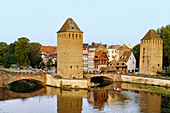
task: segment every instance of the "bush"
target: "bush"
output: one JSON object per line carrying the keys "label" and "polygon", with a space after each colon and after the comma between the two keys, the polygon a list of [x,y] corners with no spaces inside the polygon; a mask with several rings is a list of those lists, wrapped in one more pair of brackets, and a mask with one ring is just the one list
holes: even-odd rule
{"label": "bush", "polygon": [[161,75],[162,73],[163,72],[157,71],[157,74]]}
{"label": "bush", "polygon": [[170,71],[168,71],[163,74],[162,75],[162,76],[166,76],[170,77]]}

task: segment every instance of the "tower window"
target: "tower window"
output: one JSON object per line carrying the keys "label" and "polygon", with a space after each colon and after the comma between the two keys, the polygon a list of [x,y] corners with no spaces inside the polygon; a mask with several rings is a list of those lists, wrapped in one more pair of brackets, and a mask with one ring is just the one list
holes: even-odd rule
{"label": "tower window", "polygon": [[77,39],[77,35],[76,33],[76,37]]}
{"label": "tower window", "polygon": [[77,67],[78,69],[78,64]]}
{"label": "tower window", "polygon": [[72,35],[73,39],[74,37],[74,32]]}
{"label": "tower window", "polygon": [[159,68],[159,63],[158,66]]}
{"label": "tower window", "polygon": [[72,66],[69,67],[72,69]]}
{"label": "tower window", "polygon": [[69,39],[70,37],[70,32],[69,34]]}
{"label": "tower window", "polygon": [[81,38],[81,34],[79,34],[80,39]]}

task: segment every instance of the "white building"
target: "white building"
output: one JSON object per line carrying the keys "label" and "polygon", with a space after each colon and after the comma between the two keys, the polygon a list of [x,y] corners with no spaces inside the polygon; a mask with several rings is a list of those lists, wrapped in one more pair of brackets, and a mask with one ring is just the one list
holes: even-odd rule
{"label": "white building", "polygon": [[107,50],[108,52],[108,56],[109,62],[114,61],[112,60],[118,61],[119,59],[119,48],[122,46],[118,45],[112,45],[110,46],[109,46]]}
{"label": "white building", "polygon": [[136,64],[136,60],[134,55],[132,51],[125,51],[121,57],[120,58],[121,61],[124,61],[127,66],[128,72],[135,72]]}
{"label": "white building", "polygon": [[89,48],[88,55],[88,72],[93,72],[94,70],[94,59],[93,61],[95,54],[95,49],[97,48]]}

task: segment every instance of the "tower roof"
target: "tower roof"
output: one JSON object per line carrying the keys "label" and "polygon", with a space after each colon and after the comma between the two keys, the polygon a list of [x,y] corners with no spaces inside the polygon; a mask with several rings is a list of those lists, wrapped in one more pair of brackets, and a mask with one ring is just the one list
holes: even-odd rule
{"label": "tower roof", "polygon": [[57,33],[62,32],[82,32],[72,18],[68,18],[61,28]]}
{"label": "tower roof", "polygon": [[150,29],[147,33],[141,40],[152,40],[150,39],[157,40],[162,40],[155,30],[154,29]]}

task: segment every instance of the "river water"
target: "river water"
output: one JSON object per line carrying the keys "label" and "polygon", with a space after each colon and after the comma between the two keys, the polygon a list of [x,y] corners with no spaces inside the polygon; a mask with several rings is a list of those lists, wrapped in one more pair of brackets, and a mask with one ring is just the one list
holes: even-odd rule
{"label": "river water", "polygon": [[[32,92],[28,92],[22,93],[16,92],[9,90],[6,88],[0,88],[0,113],[162,113],[166,113],[170,112],[170,97],[164,96],[158,93],[151,92],[146,89],[143,87],[137,85],[126,83],[115,83],[108,86],[102,87],[96,87],[89,90],[61,90],[58,88],[50,87],[46,86],[42,88]],[[117,86],[121,87],[122,91],[123,92],[115,92],[113,88]]]}

